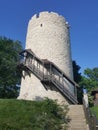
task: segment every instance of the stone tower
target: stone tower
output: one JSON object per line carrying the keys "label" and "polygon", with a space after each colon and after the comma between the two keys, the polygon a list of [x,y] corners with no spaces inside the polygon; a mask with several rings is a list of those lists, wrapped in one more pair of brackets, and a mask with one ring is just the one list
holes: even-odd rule
{"label": "stone tower", "polygon": [[[47,59],[52,62],[56,64],[61,70],[67,74],[69,78],[73,80],[72,60],[71,57],[70,39],[69,34],[69,26],[67,21],[61,16],[56,13],[52,12],[41,12],[40,14],[36,15],[33,16],[29,22],[28,27],[26,41],[26,49],[31,49],[39,58],[43,59]],[[47,97],[53,99],[58,99],[59,102],[65,102],[66,100],[62,95],[62,94],[57,91],[50,90],[46,90],[38,78],[36,78],[32,73],[31,76],[27,75],[25,75],[25,78],[22,78],[21,83],[21,85],[20,94],[18,98],[21,99],[34,100],[38,99],[38,97],[42,98]],[[66,85],[67,89],[72,93],[73,93],[73,86],[71,85]]]}

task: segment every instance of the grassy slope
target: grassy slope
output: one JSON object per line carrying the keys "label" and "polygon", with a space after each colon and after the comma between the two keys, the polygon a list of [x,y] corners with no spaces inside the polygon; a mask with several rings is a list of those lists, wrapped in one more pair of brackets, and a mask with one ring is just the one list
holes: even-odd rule
{"label": "grassy slope", "polygon": [[97,120],[98,118],[98,104],[97,106],[91,107],[91,111],[96,114]]}
{"label": "grassy slope", "polygon": [[47,100],[48,101],[42,101],[38,102],[30,101],[19,100],[9,99],[11,100],[5,99],[0,99],[0,130],[59,130],[61,126],[60,124],[64,123],[66,120],[63,115],[65,115],[67,114],[63,112],[61,108],[56,105],[56,104],[51,101]]}

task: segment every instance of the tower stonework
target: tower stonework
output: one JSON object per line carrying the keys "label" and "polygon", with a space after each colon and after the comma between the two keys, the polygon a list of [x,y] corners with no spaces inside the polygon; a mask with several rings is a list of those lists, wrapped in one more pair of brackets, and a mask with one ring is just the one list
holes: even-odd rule
{"label": "tower stonework", "polygon": [[[41,59],[47,59],[52,62],[56,64],[69,78],[73,80],[72,60],[71,57],[70,39],[69,34],[69,27],[68,23],[64,18],[64,17],[57,14],[58,13],[50,12],[41,12],[40,14],[36,15],[33,16],[29,22],[28,27],[26,41],[26,49],[30,49]],[[34,76],[36,75],[31,74],[30,76],[25,74],[24,76],[24,73],[26,72],[23,72],[24,77],[23,77],[21,81],[21,85],[20,94],[18,98],[20,99],[35,100],[47,97],[51,99],[57,99],[59,103],[60,102],[67,102],[67,101],[64,97],[59,91],[51,90],[46,90],[43,85],[37,77]],[[72,85],[66,85],[66,88],[72,93],[74,93],[74,90]]]}

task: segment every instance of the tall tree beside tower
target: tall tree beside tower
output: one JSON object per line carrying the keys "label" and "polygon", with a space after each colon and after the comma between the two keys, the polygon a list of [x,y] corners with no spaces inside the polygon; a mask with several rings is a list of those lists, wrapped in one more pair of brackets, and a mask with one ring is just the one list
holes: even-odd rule
{"label": "tall tree beside tower", "polygon": [[21,42],[17,41],[14,41],[5,37],[0,37],[0,98],[14,98],[18,96],[18,86],[20,83],[20,74],[18,73],[16,67],[17,69],[16,65],[17,67],[17,63],[19,60],[19,53],[22,49],[22,47]]}

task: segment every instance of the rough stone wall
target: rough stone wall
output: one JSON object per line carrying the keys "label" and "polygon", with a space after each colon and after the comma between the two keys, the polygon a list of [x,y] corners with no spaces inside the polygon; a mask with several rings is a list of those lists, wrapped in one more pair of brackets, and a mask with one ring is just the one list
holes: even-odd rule
{"label": "rough stone wall", "polygon": [[[54,63],[64,72],[72,79],[73,79],[72,63],[71,56],[70,44],[69,33],[69,26],[65,19],[61,16],[56,13],[50,12],[42,12],[38,15],[34,15],[29,22],[28,27],[27,35],[26,40],[26,49],[31,49],[39,58],[44,59],[48,59],[48,60],[53,62]],[[19,98],[31,99],[31,100],[36,98],[37,97],[48,97],[53,99],[57,99],[61,101],[65,101],[64,97],[58,92],[49,90],[46,90],[37,78],[32,74],[31,73],[31,77],[27,76],[25,76],[25,79],[22,78],[20,94]],[[70,85],[66,87],[73,93],[73,86]]]}

